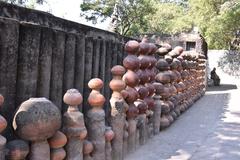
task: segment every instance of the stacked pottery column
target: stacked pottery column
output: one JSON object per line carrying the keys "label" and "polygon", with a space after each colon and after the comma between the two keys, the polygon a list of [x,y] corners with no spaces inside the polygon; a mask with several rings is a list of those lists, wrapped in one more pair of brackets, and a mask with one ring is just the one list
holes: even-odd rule
{"label": "stacked pottery column", "polygon": [[66,159],[69,160],[76,160],[74,159],[82,160],[83,158],[83,141],[84,139],[87,135],[87,131],[85,127],[83,114],[79,111],[78,107],[82,102],[82,97],[78,90],[74,89],[69,89],[65,94],[63,98],[64,102],[69,105],[68,108],[67,112],[64,113],[63,118],[63,132],[67,137],[68,141],[65,147],[67,153],[66,155]]}
{"label": "stacked pottery column", "polygon": [[92,90],[88,98],[88,102],[92,107],[93,108],[89,110],[87,114],[87,127],[89,135],[88,139],[92,142],[94,149],[92,153],[92,156],[94,160],[105,160],[106,158],[105,149],[106,145],[105,138],[105,128],[106,130],[105,121],[105,113],[103,109],[103,105],[105,101],[105,100],[104,96],[100,93],[100,89],[103,87],[103,83],[101,79],[95,78],[91,80],[90,80],[88,84],[89,88],[93,89]]}
{"label": "stacked pottery column", "polygon": [[[6,138],[0,135],[0,160],[5,160],[5,155],[6,149],[5,151]],[[6,119],[2,116],[0,114],[0,133],[7,127],[7,123]],[[4,102],[4,98],[0,93],[0,110]]]}
{"label": "stacked pottery column", "polygon": [[[153,43],[149,43],[149,49],[147,57],[149,66],[146,69],[146,74],[148,75],[148,79],[144,86],[146,86],[148,90],[148,94],[146,98],[143,100],[147,103],[148,107],[147,115],[148,119],[148,125],[147,123],[148,133],[148,137],[149,137],[153,136],[154,132],[154,130],[159,130],[155,128],[159,126],[155,124],[159,123],[154,120],[157,120],[156,117],[160,113],[156,110],[159,110],[159,106],[155,106],[153,96],[155,93],[155,88],[153,84],[154,81],[155,83],[156,70],[155,65],[157,61],[155,57],[152,55],[156,53],[157,48]],[[156,107],[158,108],[155,108]]]}
{"label": "stacked pottery column", "polygon": [[140,63],[140,69],[135,73],[138,75],[139,79],[139,85],[135,87],[139,95],[138,99],[136,100],[134,104],[136,105],[139,111],[138,120],[138,125],[139,137],[137,137],[137,140],[139,140],[139,144],[142,145],[146,143],[147,137],[147,116],[146,111],[148,110],[148,106],[145,100],[145,99],[148,95],[149,94],[148,89],[145,85],[148,81],[149,77],[148,78],[148,73],[146,70],[149,65],[149,63],[147,55],[146,55],[149,50],[149,44],[144,42],[140,42],[142,43],[139,43],[139,50],[138,54],[139,54],[138,58]]}
{"label": "stacked pottery column", "polygon": [[139,83],[139,79],[136,73],[135,73],[139,68],[139,61],[136,55],[134,55],[138,52],[139,48],[139,43],[136,41],[129,41],[125,46],[125,50],[128,54],[128,55],[123,61],[123,65],[127,70],[123,77],[123,81],[125,82],[127,86],[125,90],[121,92],[123,93],[122,94],[129,107],[127,113],[127,118],[128,124],[127,122],[128,130],[128,152],[132,152],[135,151],[136,147],[136,136],[137,122],[136,118],[138,115],[138,110],[135,104],[134,103],[138,98],[138,93],[135,88],[138,84]]}
{"label": "stacked pottery column", "polygon": [[113,160],[123,160],[124,156],[123,150],[124,148],[124,130],[126,118],[126,112],[128,108],[128,106],[123,98],[121,93],[124,88],[125,90],[126,85],[124,81],[122,81],[122,76],[123,76],[125,72],[125,68],[121,66],[117,65],[119,66],[114,66],[111,70],[113,77],[113,79],[111,80],[109,85],[113,92],[110,100],[111,108],[111,113],[110,124],[115,134],[115,136],[112,142],[112,148]]}
{"label": "stacked pottery column", "polygon": [[[170,111],[173,107],[173,104],[168,100],[171,96],[172,95],[171,91],[169,87],[169,85],[171,81],[170,76],[168,71],[170,68],[170,66],[166,60],[161,57],[160,58],[156,64],[156,68],[158,69],[158,73],[155,78],[156,82],[158,82],[164,85],[163,89],[161,93],[159,93],[161,96],[161,117],[161,129],[162,129],[166,128],[170,126],[171,122],[173,122],[173,118],[170,115]],[[161,55],[163,53],[159,52],[161,53],[157,52]]]}

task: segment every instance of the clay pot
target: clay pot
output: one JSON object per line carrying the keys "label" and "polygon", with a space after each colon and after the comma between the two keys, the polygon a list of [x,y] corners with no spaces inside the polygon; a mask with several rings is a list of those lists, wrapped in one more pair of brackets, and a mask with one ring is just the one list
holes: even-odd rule
{"label": "clay pot", "polygon": [[150,47],[148,43],[144,42],[140,42],[139,45],[139,51],[138,52],[141,56],[141,54],[145,54],[149,51],[149,47]]}
{"label": "clay pot", "polygon": [[170,122],[168,118],[164,115],[163,114],[160,120],[160,126],[161,130],[166,128],[170,126]]}
{"label": "clay pot", "polygon": [[170,108],[168,103],[165,101],[161,101],[161,110],[163,114],[166,114],[170,112]]}
{"label": "clay pot", "polygon": [[148,54],[150,55],[156,53],[157,49],[158,49],[155,44],[151,43],[149,43],[149,49]]}
{"label": "clay pot", "polygon": [[6,146],[8,150],[6,157],[9,160],[22,160],[26,158],[29,152],[29,146],[27,142],[22,140],[17,140],[19,139],[8,142]]}
{"label": "clay pot", "polygon": [[62,132],[58,131],[49,139],[48,138],[48,142],[51,148],[56,148],[54,149],[59,148],[60,148],[64,146],[67,142],[67,138]]}
{"label": "clay pot", "polygon": [[179,46],[176,46],[173,50],[179,53],[180,54],[184,51],[183,47]]}
{"label": "clay pot", "polygon": [[153,84],[155,88],[155,93],[158,95],[164,92],[164,86],[160,83],[155,83],[157,82],[153,83]]}
{"label": "clay pot", "polygon": [[126,88],[126,89],[121,92],[123,97],[129,105],[129,103],[133,103],[137,98],[138,100],[139,95],[137,91],[133,88],[129,87]]}
{"label": "clay pot", "polygon": [[125,68],[119,65],[114,66],[111,70],[112,76],[113,74],[113,79],[110,81],[109,86],[113,91],[119,92],[123,90],[123,88],[124,90],[126,86],[125,82],[122,81],[122,77],[126,71]]}
{"label": "clay pot", "polygon": [[32,141],[43,141],[53,136],[56,132],[61,126],[61,114],[58,108],[50,101],[45,98],[30,98],[30,99],[22,103],[18,109],[14,117],[13,122],[13,127],[18,136],[25,140]]}
{"label": "clay pot", "polygon": [[128,41],[125,45],[125,51],[130,54],[134,54],[138,52],[139,51],[139,47],[140,47],[138,42],[134,40],[132,40]]}
{"label": "clay pot", "polygon": [[169,55],[165,55],[164,58],[167,62],[169,64],[171,64],[173,60],[173,58]]}
{"label": "clay pot", "polygon": [[166,43],[161,46],[165,48],[169,51],[168,52],[172,50],[172,46],[170,44]]}
{"label": "clay pot", "polygon": [[171,80],[169,75],[168,72],[161,72],[157,74],[155,78],[157,82],[159,82],[163,84],[170,83],[170,79]]}
{"label": "clay pot", "polygon": [[5,130],[7,126],[7,122],[5,118],[4,117],[0,115],[0,133]]}
{"label": "clay pot", "polygon": [[151,73],[145,70],[138,70],[137,73],[136,73],[140,81],[140,85],[141,84],[143,85],[149,81],[151,74],[150,76]]}
{"label": "clay pot", "polygon": [[160,71],[165,71],[170,69],[168,62],[164,59],[159,59],[156,64],[156,68]]}
{"label": "clay pot", "polygon": [[75,89],[69,89],[65,94],[63,98],[63,101],[67,104],[71,106],[76,106],[82,103],[82,99],[83,101],[81,94]]}
{"label": "clay pot", "polygon": [[164,47],[160,47],[157,51],[156,54],[161,55],[159,56],[164,56],[168,53],[168,49]]}
{"label": "clay pot", "polygon": [[123,80],[126,84],[127,86],[134,87],[137,85],[138,85],[139,81],[139,77],[137,75],[134,71],[128,70],[126,73],[125,75],[124,73]]}
{"label": "clay pot", "polygon": [[148,88],[144,86],[140,86],[142,85],[139,86],[136,88],[138,92],[139,96],[139,99],[143,99],[148,96],[149,92]]}
{"label": "clay pot", "polygon": [[133,104],[129,104],[129,108],[127,112],[127,118],[134,118],[138,115],[139,111],[137,107]]}
{"label": "clay pot", "polygon": [[88,103],[92,106],[97,108],[99,108],[97,107],[102,108],[102,107],[105,102],[105,97],[100,93],[100,89],[103,87],[103,83],[101,79],[97,78],[93,78],[95,79],[91,79],[88,84],[89,88],[93,89],[92,90],[88,98]]}
{"label": "clay pot", "polygon": [[66,151],[62,148],[59,148],[51,150],[50,157],[51,160],[63,160],[66,156]]}
{"label": "clay pot", "polygon": [[110,142],[114,137],[115,136],[114,132],[110,129],[107,129],[105,132],[105,137],[106,141]]}
{"label": "clay pot", "polygon": [[86,140],[84,140],[83,147],[83,154],[86,155],[90,154],[93,150],[93,148],[94,148],[92,143],[90,141]]}
{"label": "clay pot", "polygon": [[136,71],[134,70],[138,70],[140,67],[140,60],[136,57],[138,56],[132,55],[128,55],[125,59],[124,57],[123,64],[123,65],[126,69]]}
{"label": "clay pot", "polygon": [[154,99],[151,97],[147,97],[143,100],[147,103],[148,109],[153,111],[154,109],[154,105],[155,107],[154,103]]}

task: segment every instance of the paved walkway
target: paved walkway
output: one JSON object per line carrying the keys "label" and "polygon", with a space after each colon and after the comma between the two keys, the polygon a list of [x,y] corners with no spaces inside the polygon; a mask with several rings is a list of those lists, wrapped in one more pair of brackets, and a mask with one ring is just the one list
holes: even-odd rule
{"label": "paved walkway", "polygon": [[149,140],[146,145],[142,146],[135,152],[127,157],[126,160],[240,160],[240,86],[237,84],[240,80],[236,80],[221,73],[217,69],[217,72],[223,80],[222,82],[222,86],[218,87],[210,87],[205,96],[201,99],[187,111],[169,128],[163,131],[158,135]]}

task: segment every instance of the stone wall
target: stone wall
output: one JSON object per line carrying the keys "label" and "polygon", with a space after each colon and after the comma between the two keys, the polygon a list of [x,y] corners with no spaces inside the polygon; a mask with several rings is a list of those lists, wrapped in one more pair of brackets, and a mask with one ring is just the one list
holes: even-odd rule
{"label": "stone wall", "polygon": [[[105,31],[66,20],[59,18],[47,13],[28,9],[0,2],[0,92],[5,98],[4,108],[1,112],[9,121],[8,122],[10,125],[15,110],[21,103],[31,97],[44,97],[48,98],[64,112],[67,106],[62,103],[63,92],[64,94],[68,88],[77,88],[83,95],[83,107],[79,108],[85,113],[88,107],[86,97],[90,92],[87,86],[88,81],[92,78],[97,77],[101,78],[104,82],[105,86],[101,90],[108,101],[109,100],[111,92],[108,86],[111,76],[110,71],[111,67],[117,64],[121,64],[124,56],[123,45],[127,38]],[[109,103],[106,101],[105,107],[106,113],[108,113]],[[10,128],[6,130],[8,137],[12,137],[9,133]]]}

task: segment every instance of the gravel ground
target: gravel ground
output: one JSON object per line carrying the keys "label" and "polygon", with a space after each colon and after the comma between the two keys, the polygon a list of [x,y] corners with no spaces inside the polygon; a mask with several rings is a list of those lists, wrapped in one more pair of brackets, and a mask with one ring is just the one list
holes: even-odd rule
{"label": "gravel ground", "polygon": [[158,135],[149,140],[146,144],[142,146],[135,152],[127,156],[125,160],[240,160],[240,90],[239,81],[221,72],[217,68],[217,72],[220,76],[221,80],[221,86],[217,87],[210,87],[204,97],[203,97],[187,111],[179,117],[177,121],[169,128],[163,131]]}

